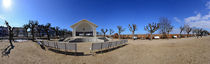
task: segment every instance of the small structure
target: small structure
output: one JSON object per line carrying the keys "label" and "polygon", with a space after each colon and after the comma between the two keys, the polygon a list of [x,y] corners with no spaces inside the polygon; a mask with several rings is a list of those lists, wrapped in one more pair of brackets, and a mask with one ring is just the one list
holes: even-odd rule
{"label": "small structure", "polygon": [[176,36],[176,35],[172,37],[174,38],[179,38]]}
{"label": "small structure", "polygon": [[160,37],[158,36],[154,36],[154,39],[160,39]]}
{"label": "small structure", "polygon": [[72,30],[73,28],[72,36],[74,37],[78,36],[87,37],[96,37],[97,36],[96,32],[96,28],[99,27],[97,25],[87,20],[82,20],[77,23],[71,26]]}
{"label": "small structure", "polygon": [[63,40],[65,42],[75,43],[76,42],[103,42],[108,40],[100,37],[97,37],[97,36],[96,32],[97,34],[96,29],[98,26],[97,25],[87,20],[82,20],[80,21],[79,22],[72,25],[71,28],[73,29],[72,33],[72,37],[68,37]]}

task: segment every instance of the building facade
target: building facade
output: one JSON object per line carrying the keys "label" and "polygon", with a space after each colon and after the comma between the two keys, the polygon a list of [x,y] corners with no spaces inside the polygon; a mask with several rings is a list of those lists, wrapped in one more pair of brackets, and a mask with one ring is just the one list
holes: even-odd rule
{"label": "building facade", "polygon": [[27,32],[24,28],[20,27],[13,27],[13,33],[14,37],[23,37],[27,36]]}
{"label": "building facade", "polygon": [[96,29],[98,26],[97,25],[92,23],[92,22],[86,20],[82,20],[77,23],[71,26],[72,30],[73,28],[72,36],[74,37],[78,36],[82,36],[85,37],[83,36],[88,37],[96,37],[97,33],[96,35]]}
{"label": "building facade", "polygon": [[9,32],[7,27],[1,26],[0,27],[0,37],[4,37],[9,35],[8,34]]}

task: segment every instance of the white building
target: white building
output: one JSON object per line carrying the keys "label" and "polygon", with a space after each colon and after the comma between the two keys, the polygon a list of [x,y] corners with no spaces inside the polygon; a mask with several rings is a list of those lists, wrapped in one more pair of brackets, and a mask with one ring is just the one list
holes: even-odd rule
{"label": "white building", "polygon": [[86,37],[96,37],[97,36],[96,32],[96,28],[99,27],[97,25],[87,20],[83,20],[79,21],[78,23],[76,23],[70,27],[73,29],[72,36],[75,37],[79,36]]}

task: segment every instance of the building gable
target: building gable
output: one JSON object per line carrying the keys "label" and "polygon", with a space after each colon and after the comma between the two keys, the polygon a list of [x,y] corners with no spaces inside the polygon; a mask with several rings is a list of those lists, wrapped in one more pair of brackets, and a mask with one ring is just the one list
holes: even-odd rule
{"label": "building gable", "polygon": [[81,24],[82,23],[87,23],[93,26],[98,27],[97,25],[87,20],[84,19],[72,25],[71,28],[77,27],[76,26]]}

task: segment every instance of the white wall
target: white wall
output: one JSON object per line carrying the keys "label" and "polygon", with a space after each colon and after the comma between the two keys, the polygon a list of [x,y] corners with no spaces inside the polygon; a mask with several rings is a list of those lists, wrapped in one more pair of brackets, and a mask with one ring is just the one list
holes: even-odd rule
{"label": "white wall", "polygon": [[76,28],[76,32],[92,32],[93,30],[92,26],[87,23],[83,23],[79,24]]}

